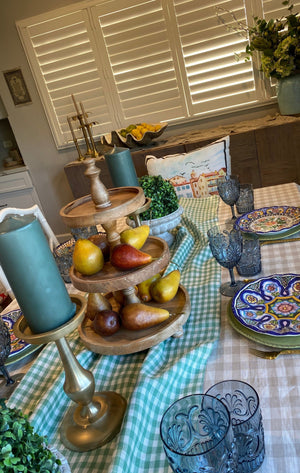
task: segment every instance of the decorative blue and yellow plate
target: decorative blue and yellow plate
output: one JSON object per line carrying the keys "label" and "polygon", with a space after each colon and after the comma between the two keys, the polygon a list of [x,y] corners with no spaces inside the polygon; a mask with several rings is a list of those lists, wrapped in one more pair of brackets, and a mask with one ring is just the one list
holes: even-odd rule
{"label": "decorative blue and yellow plate", "polygon": [[260,278],[247,284],[233,297],[231,307],[234,318],[249,330],[274,337],[291,336],[300,336],[300,275],[292,274],[276,274],[274,275]]}
{"label": "decorative blue and yellow plate", "polygon": [[242,215],[236,220],[235,224],[241,231],[251,235],[252,234],[258,235],[260,237],[269,239],[280,238],[287,236],[300,231],[300,207],[278,206],[271,207],[265,207]]}

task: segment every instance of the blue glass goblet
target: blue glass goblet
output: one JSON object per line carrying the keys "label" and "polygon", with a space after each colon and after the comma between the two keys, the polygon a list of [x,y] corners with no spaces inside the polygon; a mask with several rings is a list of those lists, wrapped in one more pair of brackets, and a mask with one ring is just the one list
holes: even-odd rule
{"label": "blue glass goblet", "polygon": [[217,187],[219,195],[224,202],[231,207],[232,217],[228,222],[235,222],[236,218],[234,207],[234,205],[237,201],[239,197],[240,193],[240,185],[239,181],[238,176],[234,175],[230,175],[225,177],[219,178],[217,182]]}
{"label": "blue glass goblet", "polygon": [[264,433],[259,397],[254,388],[247,383],[236,380],[228,380],[217,383],[208,390],[206,394],[217,397],[226,405],[230,413],[232,426],[236,442],[238,458],[238,473],[253,473],[259,468],[263,462],[265,454]]}
{"label": "blue glass goblet", "polygon": [[211,251],[214,257],[220,265],[228,269],[230,274],[230,282],[223,283],[220,287],[221,294],[229,297],[233,297],[237,291],[238,291],[246,284],[242,281],[236,281],[234,275],[233,269],[239,261],[242,255],[243,241],[242,234],[238,228],[229,227],[226,225],[215,226],[208,230],[207,234]]}
{"label": "blue glass goblet", "polygon": [[211,473],[235,473],[237,466],[237,454],[228,409],[223,403],[214,397],[203,394],[193,394],[180,399],[173,403],[163,415],[160,426],[160,433],[166,455],[172,470],[176,473],[192,473],[196,472]]}

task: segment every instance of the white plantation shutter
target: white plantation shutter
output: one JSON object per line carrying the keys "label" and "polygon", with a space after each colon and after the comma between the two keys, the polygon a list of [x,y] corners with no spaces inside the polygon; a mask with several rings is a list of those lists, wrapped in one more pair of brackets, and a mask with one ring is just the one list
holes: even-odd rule
{"label": "white plantation shutter", "polygon": [[[230,30],[218,21],[215,6],[219,5],[233,13],[238,20],[245,21],[253,14],[249,9],[253,4],[259,5],[261,16],[263,9],[271,13],[271,7],[276,9],[281,0],[161,0],[91,0],[74,4],[46,14],[20,21],[17,25],[57,146],[64,147],[72,140],[66,117],[76,114],[70,94],[75,96],[76,101],[84,104],[89,120],[95,122],[92,133],[95,137],[136,122],[183,122],[200,116],[213,115],[259,103],[268,98],[268,92],[251,61],[236,61],[235,54],[245,51],[246,38]],[[233,22],[229,14],[225,20]],[[78,138],[83,135],[77,131]]]}
{"label": "white plantation shutter", "polygon": [[[242,61],[236,62],[235,55],[245,50],[247,40],[236,33],[228,30],[218,22],[215,8],[216,2],[207,0],[199,2],[198,0],[174,0],[175,15],[177,20],[179,39],[184,60],[187,85],[189,89],[191,114],[195,115],[213,110],[217,111],[221,109],[255,101],[256,95],[252,64]],[[239,0],[220,1],[221,6],[233,12],[238,20],[246,21],[246,14],[243,1]]]}
{"label": "white plantation shutter", "polygon": [[[100,134],[104,130],[109,131],[113,128],[112,115],[112,106],[108,103],[109,95],[103,87],[102,75],[96,59],[96,51],[87,14],[84,10],[57,16],[48,19],[38,18],[27,26],[21,26],[21,32],[26,51],[41,94],[56,142],[59,147],[64,145],[73,140],[66,117],[77,115],[70,94],[74,94],[76,101],[84,104],[85,111],[89,114],[89,120],[98,122],[93,129],[93,133]],[[77,133],[78,138],[82,136],[81,132]]]}
{"label": "white plantation shutter", "polygon": [[174,118],[187,116],[185,104],[179,78],[174,63],[174,56],[170,42],[166,13],[161,0],[132,0],[118,0],[118,2],[105,2],[92,9],[93,17],[98,19],[98,37],[106,51],[107,69],[115,86],[116,100],[120,107],[120,125],[145,121],[145,117],[150,122],[168,121]]}

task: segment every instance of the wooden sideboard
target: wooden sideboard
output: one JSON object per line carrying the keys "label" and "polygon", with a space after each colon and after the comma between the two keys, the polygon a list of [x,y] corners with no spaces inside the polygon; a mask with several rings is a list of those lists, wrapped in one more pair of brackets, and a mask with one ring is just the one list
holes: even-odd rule
{"label": "wooden sideboard", "polygon": [[[296,182],[300,185],[300,117],[285,117],[277,116],[251,122],[245,122],[227,127],[220,127],[213,130],[206,130],[194,131],[178,136],[172,136],[164,140],[163,138],[152,146],[138,149],[132,149],[131,153],[138,177],[148,174],[145,164],[145,155],[152,155],[158,157],[180,153],[186,153],[192,150],[203,147],[219,138],[230,135],[231,173],[239,175],[241,184],[251,182],[255,188],[263,187],[290,182]],[[74,161],[64,167],[65,172],[75,199],[90,193],[89,179],[83,174],[86,168],[84,162]],[[104,158],[96,158],[96,165],[101,170],[100,178],[107,188],[114,187]]]}

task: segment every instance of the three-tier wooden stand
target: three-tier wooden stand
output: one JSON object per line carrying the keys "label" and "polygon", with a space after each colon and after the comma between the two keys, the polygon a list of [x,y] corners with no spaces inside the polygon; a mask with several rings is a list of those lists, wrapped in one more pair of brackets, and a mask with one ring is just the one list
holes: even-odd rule
{"label": "three-tier wooden stand", "polygon": [[[60,210],[60,214],[66,224],[71,228],[100,225],[104,228],[111,248],[120,243],[120,236],[117,229],[117,220],[139,212],[140,208],[144,206],[146,200],[141,187],[121,187],[107,190],[99,178],[100,169],[96,167],[94,158],[89,158],[84,161],[86,165],[85,175],[91,180],[91,194],[80,198],[68,204]],[[145,330],[131,331],[122,328],[115,334],[109,337],[102,337],[94,332],[89,319],[85,318],[79,327],[79,334],[85,346],[94,352],[102,354],[113,355],[134,353],[149,348],[171,336],[176,337],[181,336],[183,332],[182,327],[190,313],[190,303],[188,294],[184,287],[180,286],[177,294],[173,300],[159,306],[169,310],[170,316],[168,320],[154,327]],[[93,276],[83,276],[72,267],[70,271],[70,277],[74,287],[84,292],[110,294],[113,308],[116,302],[113,297],[113,292],[121,290],[125,298],[125,303],[141,302],[136,294],[135,286],[164,269],[169,262],[170,257],[168,245],[164,240],[156,237],[149,237],[141,250],[151,254],[153,261],[149,264],[141,268],[125,271],[121,271],[112,266],[110,262],[106,262],[102,270]],[[108,417],[114,418],[114,425],[120,425],[115,421],[116,411],[104,412],[103,429],[109,429]],[[106,392],[106,396],[112,395],[115,404],[118,393]],[[97,430],[101,422],[101,416],[97,415]],[[118,410],[117,415],[123,416],[124,408]],[[113,433],[109,432],[104,438],[111,439]],[[124,399],[120,395],[120,404],[124,407]],[[150,306],[158,306],[158,304],[151,301]]]}

